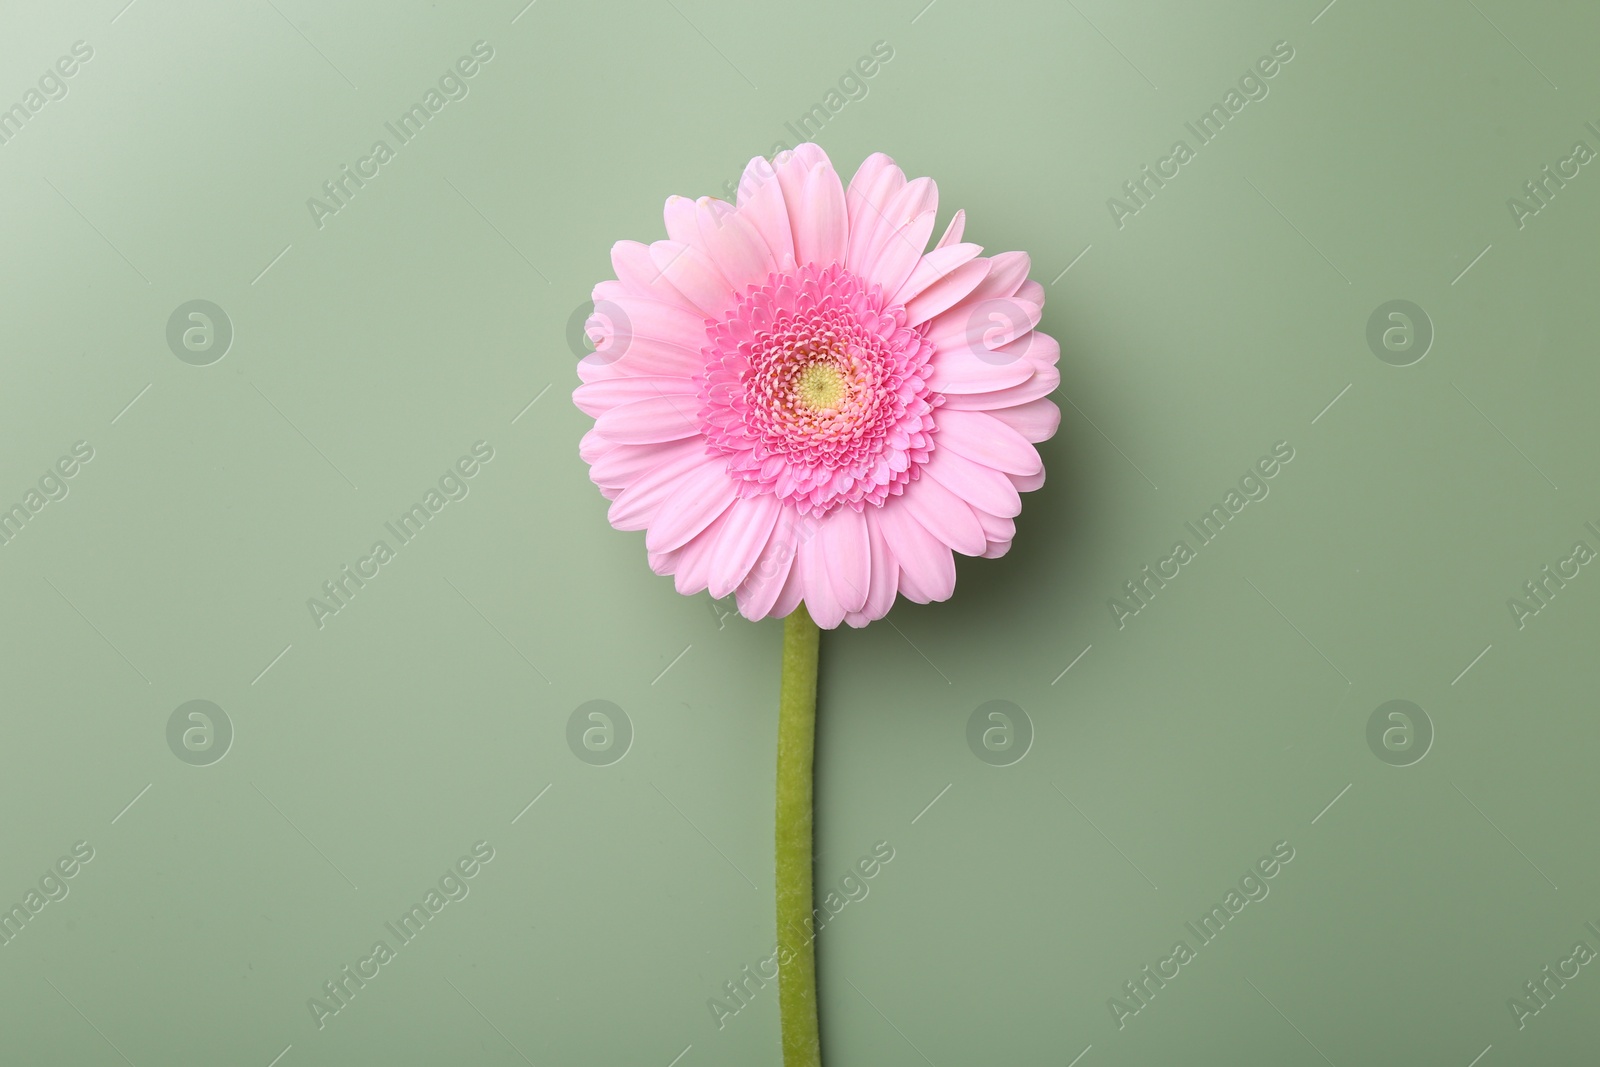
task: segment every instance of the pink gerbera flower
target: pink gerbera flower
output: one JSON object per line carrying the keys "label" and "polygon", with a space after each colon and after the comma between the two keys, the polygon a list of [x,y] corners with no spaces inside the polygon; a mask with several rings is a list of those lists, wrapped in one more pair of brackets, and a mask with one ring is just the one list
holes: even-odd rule
{"label": "pink gerbera flower", "polygon": [[1057,343],[1036,330],[1045,298],[1042,286],[1028,279],[1029,257],[1018,251],[983,258],[980,246],[962,242],[965,214],[958,211],[934,249],[925,251],[935,223],[937,188],[929,177],[911,180],[883,153],[867,158],[846,189],[820,146],[805,144],[768,162],[753,158],[741,179],[736,207],[718,199],[670,197],[665,205],[666,241],[620,241],[611,250],[617,279],[598,283],[587,331],[597,350],[580,361],[575,403],[596,421],[579,448],[619,530],[645,530],[649,564],[685,594],[736,595],[740,612],[749,619],[788,615],[803,603],[820,627],[861,626],[888,613],[898,593],[920,603],[950,598],[956,581],[953,553],[994,558],[1010,549],[1022,493],[1040,487],[1045,475],[1035,445],[1055,433],[1060,411],[1047,397],[1059,384]]}

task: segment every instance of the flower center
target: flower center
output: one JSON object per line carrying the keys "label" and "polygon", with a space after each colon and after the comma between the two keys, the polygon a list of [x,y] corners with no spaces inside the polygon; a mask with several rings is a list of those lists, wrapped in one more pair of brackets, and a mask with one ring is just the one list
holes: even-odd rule
{"label": "flower center", "polygon": [[933,409],[943,400],[926,385],[933,348],[921,331],[907,327],[904,306],[886,304],[880,285],[870,286],[839,264],[824,268],[808,265],[790,273],[770,275],[765,285],[752,285],[725,318],[708,324],[704,372],[696,378],[700,402],[699,422],[710,453],[726,455],[729,473],[740,481],[743,496],[772,493],[804,514],[822,515],[840,505],[880,505],[915,477],[933,448]]}
{"label": "flower center", "polygon": [[830,413],[838,407],[846,392],[845,378],[834,364],[819,361],[803,367],[796,378],[793,394],[798,402],[818,413]]}

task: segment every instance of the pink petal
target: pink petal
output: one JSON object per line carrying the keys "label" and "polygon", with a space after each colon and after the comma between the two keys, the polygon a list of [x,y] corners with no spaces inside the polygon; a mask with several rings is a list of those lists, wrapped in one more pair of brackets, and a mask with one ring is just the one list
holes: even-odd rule
{"label": "pink petal", "polygon": [[995,298],[1015,297],[1026,280],[1031,261],[1026,253],[1018,251],[1007,251],[991,257],[991,269],[988,277],[980,288],[972,294],[971,300],[975,302]]}
{"label": "pink petal", "polygon": [[641,376],[610,379],[584,384],[574,390],[573,398],[577,407],[592,417],[621,404],[663,396],[695,397],[698,391],[689,377]]}
{"label": "pink petal", "polygon": [[667,303],[628,292],[620,282],[610,281],[594,287],[594,309],[586,329],[597,350],[579,361],[579,375],[585,382],[634,374],[695,373],[705,364],[700,352],[706,340],[706,317],[685,302]]}
{"label": "pink petal", "polygon": [[916,326],[932,319],[966,297],[986,276],[990,266],[987,259],[977,257],[982,248],[972,244],[960,244],[938,249],[926,256],[894,298],[894,302],[907,304],[907,325]]}
{"label": "pink petal", "polygon": [[944,544],[966,555],[977,555],[982,552],[984,543],[981,527],[969,506],[935,479],[922,477],[909,484],[899,498],[899,506]]}
{"label": "pink petal", "polygon": [[695,595],[707,589],[710,571],[715,566],[715,546],[728,521],[729,513],[725,511],[706,528],[678,550],[678,559],[674,570],[676,590],[683,595]]}
{"label": "pink petal", "polygon": [[658,396],[619,405],[602,413],[596,420],[596,430],[609,440],[618,444],[648,444],[672,441],[696,435],[700,430],[695,416],[696,404],[684,396]]}
{"label": "pink petal", "polygon": [[802,520],[793,509],[783,508],[767,544],[756,563],[737,590],[739,609],[746,618],[754,620],[769,617],[792,572],[802,530],[809,533],[810,526],[801,527]]}
{"label": "pink petal", "polygon": [[656,241],[649,246],[650,259],[658,272],[694,306],[710,318],[719,318],[734,301],[734,288],[713,262],[693,246],[673,241]]}
{"label": "pink petal", "polygon": [[923,474],[933,478],[970,505],[1001,517],[1012,517],[1020,513],[1022,505],[1019,494],[1005,475],[991,467],[970,460],[953,450],[936,447],[934,454],[923,468]]}
{"label": "pink petal", "polygon": [[630,295],[645,297],[698,314],[704,314],[694,303],[671,283],[653,261],[650,246],[634,241],[618,241],[612,246],[611,259],[613,268],[619,282]]}
{"label": "pink petal", "polygon": [[1016,385],[992,391],[960,394],[950,393],[946,395],[946,406],[952,409],[973,410],[993,410],[1018,406],[1047,396],[1059,386],[1060,373],[1053,365],[1040,368],[1036,368],[1028,379]]}
{"label": "pink petal", "polygon": [[1012,407],[990,409],[988,414],[1006,423],[1027,441],[1037,443],[1051,438],[1058,429],[1061,417],[1060,408],[1052,401],[1040,398]]}
{"label": "pink petal", "polygon": [[1042,470],[1042,462],[1032,444],[1005,423],[983,412],[943,409],[937,413],[937,443],[939,448],[948,448],[972,460],[1009,474],[1031,475]]}
{"label": "pink petal", "polygon": [[993,514],[981,509],[975,509],[975,513],[983,530],[985,538],[991,546],[997,543],[1008,543],[1015,538],[1015,523],[1013,518]]}
{"label": "pink petal", "polygon": [[590,477],[597,485],[621,489],[631,486],[648,472],[672,462],[703,454],[703,445],[696,439],[684,439],[677,442],[636,446],[619,446],[607,442],[603,451],[590,461]]}
{"label": "pink petal", "polygon": [[1035,330],[1026,338],[1027,344],[1019,346],[1025,357],[1039,366],[1054,367],[1060,360],[1060,343],[1052,336]]}
{"label": "pink petal", "polygon": [[1029,345],[1015,345],[1039,324],[1042,310],[1040,305],[1025,302],[1011,296],[977,299],[975,295],[988,285],[991,275],[983,278],[966,297],[933,320],[927,331],[927,337],[936,348],[963,347],[1003,354],[996,362],[1006,361],[1028,353]]}
{"label": "pink petal", "polygon": [[835,591],[834,583],[830,576],[824,536],[817,536],[800,544],[797,565],[801,571],[803,583],[803,598],[810,615],[821,629],[834,629],[842,621],[846,609]]}
{"label": "pink petal", "polygon": [[837,508],[826,517],[815,540],[820,542],[835,597],[846,612],[859,611],[865,603],[869,592],[870,580],[871,546],[865,515],[846,506]]}
{"label": "pink petal", "polygon": [[646,533],[646,547],[648,551],[665,552],[682,547],[725,512],[737,496],[737,483],[716,463],[706,462],[685,477],[672,495],[665,500],[651,521]]}
{"label": "pink petal", "polygon": [[936,347],[929,365],[930,373],[926,380],[933,391],[943,393],[984,393],[1021,384],[1031,378],[1034,372],[1033,366],[1024,359],[999,359],[979,345],[975,348],[961,344]]}
{"label": "pink petal", "polygon": [[795,268],[793,240],[782,188],[772,164],[759,155],[749,162],[740,181],[737,197],[738,211],[761,235],[779,269],[785,271]]}
{"label": "pink petal", "polygon": [[909,182],[891,201],[884,213],[884,219],[865,250],[864,278],[882,285],[885,293],[897,292],[910,276],[923,255],[936,218],[938,196],[937,187],[931,178],[922,177]]}
{"label": "pink petal", "polygon": [[678,195],[669,195],[665,202],[663,212],[665,227],[668,239],[681,244],[695,244],[698,237],[695,200]]}
{"label": "pink petal", "polygon": [[807,262],[801,254],[801,232],[808,210],[805,189],[809,174],[816,165],[825,164],[831,169],[831,164],[826,154],[815,144],[805,143],[788,152],[779,153],[772,162],[786,208],[790,233],[795,244],[796,264],[803,265]]}
{"label": "pink petal", "polygon": [[907,183],[904,174],[890,157],[880,152],[867,157],[851,180],[846,196],[850,233],[845,264],[854,272],[861,274],[870,242],[882,222],[883,215],[890,201]]}
{"label": "pink petal", "polygon": [[897,563],[902,574],[899,584],[900,591],[917,602],[946,599],[953,591],[955,580],[955,565],[950,549],[919,523],[903,506],[902,497],[892,500],[878,511],[877,523],[883,534],[887,548]]}
{"label": "pink petal", "polygon": [[848,239],[848,217],[845,206],[843,189],[836,174],[830,164],[818,164],[808,173],[802,193],[802,213],[798,223],[790,211],[798,262],[824,266],[844,261]]}
{"label": "pink petal", "polygon": [[696,448],[671,457],[639,476],[614,499],[608,512],[608,519],[615,528],[621,530],[645,529],[663,502],[676,492],[682,479],[690,472],[704,465],[705,458]]}
{"label": "pink petal", "polygon": [[799,607],[806,592],[805,577],[798,559],[796,559],[787,576],[770,610],[770,616],[779,618],[789,615]]}
{"label": "pink petal", "polygon": [[937,244],[935,248],[942,248],[960,242],[964,232],[965,216],[964,210],[958,209],[950,221],[946,231]]}
{"label": "pink petal", "polygon": [[708,583],[711,596],[721,599],[736,589],[746,578],[762,553],[767,547],[782,507],[774,495],[764,494],[735,501],[726,514],[726,522],[716,547],[716,557],[709,574]]}
{"label": "pink petal", "polygon": [[854,627],[885,616],[892,607],[897,593],[898,564],[890,551],[879,521],[882,508],[864,508],[869,537],[870,568],[868,593],[865,603],[858,614],[860,621],[853,621],[852,616],[847,615],[847,620]]}
{"label": "pink petal", "polygon": [[617,447],[591,428],[580,437],[579,448],[579,456],[582,461],[591,465]]}
{"label": "pink petal", "polygon": [[736,292],[743,292],[749,285],[763,283],[777,267],[769,247],[756,229],[738,213],[726,211],[726,205],[711,198],[703,198],[697,204],[695,213],[698,236],[696,244],[720,270]]}
{"label": "pink petal", "polygon": [[1039,489],[1045,482],[1046,472],[1042,469],[1033,475],[1007,475],[1020,492],[1030,492]]}

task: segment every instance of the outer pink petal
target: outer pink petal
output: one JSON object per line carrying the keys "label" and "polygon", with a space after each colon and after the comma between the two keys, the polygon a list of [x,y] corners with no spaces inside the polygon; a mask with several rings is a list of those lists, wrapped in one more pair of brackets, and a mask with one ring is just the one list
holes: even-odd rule
{"label": "outer pink petal", "polygon": [[1011,427],[983,412],[942,409],[937,414],[937,446],[958,452],[970,459],[1009,474],[1031,475],[1042,470],[1042,462],[1033,446]]}
{"label": "outer pink petal", "polygon": [[883,218],[889,202],[906,184],[905,175],[890,157],[880,152],[867,156],[851,180],[846,196],[850,233],[845,265],[859,275],[866,258],[866,251]]}
{"label": "outer pink petal", "polygon": [[[695,397],[698,390],[687,376],[639,376],[613,378],[580,385],[573,393],[574,402],[584,413],[596,418],[603,412],[619,405],[660,396]],[[685,406],[699,406],[690,400]]]}
{"label": "outer pink petal", "polygon": [[769,613],[771,617],[782,617],[791,613],[799,607],[806,593],[806,577],[797,554],[793,564],[789,570],[785,581],[775,600]]}
{"label": "outer pink petal", "polygon": [[1026,440],[1036,443],[1051,438],[1058,429],[1061,417],[1060,407],[1048,399],[1037,399],[1012,407],[992,409],[987,413],[1007,424]]}
{"label": "outer pink petal", "polygon": [[668,442],[699,434],[700,430],[695,417],[696,404],[685,396],[656,396],[651,398],[618,405],[602,413],[596,420],[596,428],[606,439],[619,444],[647,444]]}
{"label": "outer pink petal", "polygon": [[989,260],[976,257],[981,248],[972,244],[959,244],[936,250],[923,259],[906,283],[895,297],[893,302],[906,304],[908,315],[907,325],[914,326],[929,321],[967,296],[988,275]]}
{"label": "outer pink petal", "polygon": [[778,266],[769,247],[758,231],[740,213],[730,210],[724,202],[704,197],[696,205],[697,247],[702,249],[739,294],[750,285],[763,283]]}
{"label": "outer pink petal", "polygon": [[837,508],[825,518],[815,540],[821,543],[834,594],[845,612],[859,611],[865,603],[869,592],[871,555],[870,538],[864,514],[846,506]]}
{"label": "outer pink petal", "polygon": [[677,551],[677,560],[674,567],[675,587],[681,595],[694,595],[707,589],[710,571],[715,564],[715,546],[729,518],[728,512],[724,512],[705,529]]}
{"label": "outer pink petal", "polygon": [[737,198],[739,212],[761,235],[779,269],[787,271],[796,267],[792,234],[782,188],[772,164],[759,155],[749,162],[740,181]]}
{"label": "outer pink petal", "polygon": [[989,351],[1017,351],[1026,352],[1026,348],[1009,350],[1005,347],[1027,336],[1039,323],[1042,311],[1041,305],[1020,300],[1014,296],[978,297],[992,279],[992,274],[987,276],[961,301],[933,319],[927,331],[928,340],[937,348],[961,346]]}
{"label": "outer pink petal", "polygon": [[668,303],[628,292],[620,282],[610,281],[594,287],[595,310],[585,328],[597,350],[578,362],[579,378],[587,382],[636,374],[694,374],[704,367],[700,350],[706,341],[706,320],[704,314],[678,298],[679,302]]}
{"label": "outer pink petal", "polygon": [[981,509],[975,509],[975,513],[983,529],[988,545],[983,558],[996,558],[989,554],[997,544],[1009,545],[1015,535],[1015,523],[1013,518],[995,515]]}
{"label": "outer pink petal", "polygon": [[1018,406],[1049,395],[1059,386],[1060,373],[1053,365],[1035,369],[1030,377],[1018,384],[985,392],[946,394],[945,405],[951,409],[974,410],[993,410]]}
{"label": "outer pink petal", "polygon": [[1005,474],[983,464],[970,460],[951,449],[936,448],[931,458],[922,469],[923,475],[933,478],[970,505],[998,516],[1008,518],[1019,514],[1022,506],[1020,496]]}
{"label": "outer pink petal", "polygon": [[1037,473],[1030,475],[1007,475],[1020,492],[1030,492],[1039,489],[1045,483],[1046,475],[1042,468]]}
{"label": "outer pink petal", "polygon": [[991,270],[984,283],[969,299],[974,302],[995,298],[1013,297],[1017,295],[1022,285],[1026,282],[1031,263],[1029,256],[1022,251],[1008,251],[991,256]]}
{"label": "outer pink petal", "polygon": [[685,477],[671,497],[664,501],[649,525],[646,535],[646,549],[656,552],[666,552],[683,546],[724,513],[737,497],[737,484],[718,463],[707,461]]}
{"label": "outer pink petal", "polygon": [[654,242],[649,247],[651,262],[664,278],[708,318],[719,318],[735,300],[733,286],[710,259],[692,245],[668,240]]}
{"label": "outer pink petal", "polygon": [[671,457],[640,476],[623,490],[613,501],[608,513],[609,522],[619,530],[645,529],[664,501],[668,499],[678,490],[681,481],[687,473],[703,465],[705,458],[698,448]]}
{"label": "outer pink petal", "polygon": [[779,153],[772,162],[787,213],[790,232],[795,243],[796,265],[803,265],[806,261],[801,254],[800,235],[806,212],[805,186],[811,170],[820,163],[832,168],[831,162],[820,147],[812,143],[804,143],[789,152]]}
{"label": "outer pink petal", "polygon": [[671,194],[665,201],[663,212],[665,227],[668,239],[677,243],[696,244],[698,237],[698,230],[695,219],[696,212],[695,199]]}
{"label": "outer pink petal", "polygon": [[845,207],[844,192],[837,175],[830,164],[823,163],[811,168],[802,191],[802,212],[797,221],[790,210],[798,262],[825,266],[844,261],[848,239],[848,215]]}
{"label": "outer pink petal", "polygon": [[[843,619],[846,609],[835,591],[834,582],[829,573],[830,564],[828,560],[824,537],[819,535],[801,543],[797,563],[803,581],[803,598],[810,615],[821,629],[836,628]],[[785,606],[780,599],[779,608]]]}
{"label": "outer pink petal", "polygon": [[984,393],[1021,384],[1033,377],[1034,367],[1024,359],[997,357],[982,347],[956,343],[936,347],[929,365],[928,386],[935,392],[957,394]]}
{"label": "outer pink petal", "polygon": [[882,508],[864,509],[869,537],[870,565],[868,595],[860,611],[847,614],[846,621],[854,628],[887,615],[892,607],[897,594],[898,564],[890,551],[879,522]]}
{"label": "outer pink petal", "polygon": [[944,234],[937,243],[936,248],[942,248],[960,242],[964,233],[965,217],[965,211],[958,209],[950,221]]}
{"label": "outer pink petal", "polygon": [[653,261],[650,246],[634,241],[616,241],[611,250],[611,261],[618,280],[628,294],[645,297],[698,314],[704,314],[686,295],[676,288]]}
{"label": "outer pink petal", "polygon": [[936,183],[930,178],[922,177],[909,182],[889,204],[882,223],[869,242],[862,267],[863,275],[868,281],[881,284],[885,293],[896,293],[910,276],[923,256],[936,218],[938,195]]}
{"label": "outer pink petal", "polygon": [[979,555],[983,551],[985,539],[980,525],[968,504],[934,478],[920,477],[907,486],[897,500],[899,506],[944,544],[966,555]]}
{"label": "outer pink petal", "polygon": [[948,547],[919,523],[903,506],[903,497],[893,499],[878,511],[878,525],[882,532],[888,549],[903,573],[898,586],[909,598],[921,603],[948,598],[954,588],[955,570],[953,555]]}
{"label": "outer pink petal", "polygon": [[782,508],[778,499],[769,493],[735,501],[728,511],[726,524],[716,547],[716,558],[712,565],[708,581],[711,596],[721,599],[736,589],[745,579],[768,544]]}
{"label": "outer pink petal", "polygon": [[603,448],[590,462],[590,477],[597,485],[619,489],[627,488],[651,471],[672,462],[687,461],[690,456],[703,456],[703,444],[694,438],[661,445],[621,446],[606,442]]}
{"label": "outer pink petal", "polygon": [[591,428],[582,435],[579,444],[579,456],[584,463],[592,465],[604,456],[617,447]]}
{"label": "outer pink petal", "polygon": [[784,509],[773,533],[756,563],[736,591],[739,610],[744,617],[752,621],[768,617],[782,591],[793,568],[797,541],[792,520],[792,511]]}

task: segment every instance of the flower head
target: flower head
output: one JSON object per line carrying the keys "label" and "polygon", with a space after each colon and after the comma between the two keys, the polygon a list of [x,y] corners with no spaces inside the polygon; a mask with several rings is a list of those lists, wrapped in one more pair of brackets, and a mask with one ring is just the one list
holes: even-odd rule
{"label": "flower head", "polygon": [[597,284],[587,332],[597,350],[580,361],[575,403],[597,421],[579,446],[617,529],[644,529],[650,566],[686,593],[736,594],[740,612],[750,619],[787,615],[803,602],[819,626],[862,625],[887,613],[898,593],[921,603],[949,598],[955,585],[954,552],[994,558],[1010,549],[1022,493],[1044,483],[1036,444],[1055,433],[1060,411],[1047,397],[1059,383],[1057,342],[1036,330],[1045,296],[1022,252],[983,257],[979,246],[962,242],[965,214],[958,211],[934,249],[925,251],[934,226],[938,189],[928,177],[911,180],[883,153],[868,157],[845,189],[824,151],[808,143],[773,160],[751,160],[733,206],[715,198],[668,198],[665,241],[616,243],[611,254],[617,278]]}

